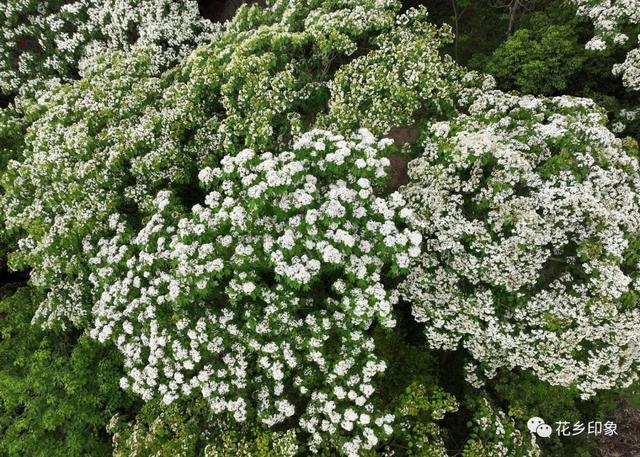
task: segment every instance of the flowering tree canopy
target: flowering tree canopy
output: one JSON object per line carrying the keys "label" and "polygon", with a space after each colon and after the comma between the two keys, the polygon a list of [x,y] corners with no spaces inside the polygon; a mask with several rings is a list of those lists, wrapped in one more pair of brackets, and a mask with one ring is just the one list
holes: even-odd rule
{"label": "flowering tree canopy", "polygon": [[[102,237],[113,214],[126,216],[127,222],[136,226],[153,207],[153,198],[160,189],[178,190],[186,207],[197,193],[196,177],[199,170],[247,147],[262,153],[287,147],[305,129],[305,118],[319,109],[318,103],[327,102],[327,85],[332,75],[331,63],[335,58],[327,45],[350,52],[357,41],[369,41],[377,37],[394,36],[407,27],[404,15],[396,18],[397,2],[352,1],[354,10],[339,7],[319,15],[328,4],[316,9],[299,2],[275,2],[271,9],[243,8],[219,38],[191,55],[181,66],[159,77],[154,76],[152,50],[141,46],[126,54],[115,50],[98,59],[82,80],[55,90],[48,96],[24,105],[28,124],[22,160],[10,162],[4,180],[3,212],[8,229],[20,234],[18,251],[10,259],[14,267],[31,267],[33,284],[48,289],[47,298],[36,315],[49,323],[86,321],[94,298],[88,276],[91,272],[86,251]],[[432,105],[449,96],[444,63],[433,60],[432,65],[412,72],[417,77],[427,72],[435,78],[433,100],[423,96]],[[337,46],[333,30],[321,27],[328,17],[335,21],[334,28],[344,31]],[[371,106],[380,106],[386,95],[382,90],[369,94]],[[406,118],[417,105],[399,115],[390,112],[385,123]],[[398,68],[411,68],[424,54],[415,53]],[[422,48],[436,49],[439,44],[433,33]],[[424,32],[426,17],[419,16],[411,23]],[[307,18],[303,21],[291,21],[290,17]],[[435,76],[438,67],[443,79]]]}
{"label": "flowering tree canopy", "polygon": [[[373,393],[372,378],[386,367],[375,355],[373,341],[365,332],[375,322],[392,327],[395,295],[384,289],[381,274],[385,267],[395,274],[405,270],[420,250],[421,235],[400,226],[409,212],[398,192],[386,199],[375,196],[384,186],[387,140],[377,141],[364,129],[357,137],[347,139],[321,131],[310,131],[295,142],[292,151],[257,154],[250,148],[223,158],[220,167],[202,169],[199,180],[209,192],[203,205],[195,205],[191,215],[181,215],[168,192],[159,192],[155,202],[157,211],[140,232],[129,234],[115,216],[109,223],[118,234],[99,243],[99,251],[91,261],[97,272],[90,277],[100,296],[93,309],[95,321],[91,334],[100,340],[113,339],[124,354],[129,376],[121,382],[148,399],[160,394],[166,404],[194,390],[201,392],[216,413],[228,412],[239,423],[252,414],[271,427],[293,415],[302,399],[300,427],[311,434],[313,448],[342,434],[354,434],[342,445],[347,453],[355,455],[360,447],[370,448],[390,432],[391,416],[376,413],[368,399]],[[255,391],[259,402],[252,405]]]}
{"label": "flowering tree canopy", "polygon": [[93,59],[110,49],[128,50],[136,44],[152,48],[151,59],[151,69],[157,74],[176,63],[190,53],[197,44],[210,41],[219,27],[200,17],[195,0],[85,0],[63,1],[20,0],[1,2],[0,10],[0,93],[11,94],[21,92],[25,95],[59,80],[68,81],[83,73]]}
{"label": "flowering tree canopy", "polygon": [[[393,305],[398,297],[387,281],[405,271],[420,251],[421,235],[405,227],[410,213],[399,193],[386,194],[391,140],[379,140],[367,129],[358,130],[354,118],[340,113],[345,88],[338,91],[332,81],[353,78],[361,71],[377,74],[386,65],[394,65],[395,93],[400,94],[401,77],[410,77],[419,102],[404,106],[398,94],[393,109],[385,111],[386,89],[379,85],[357,95],[360,105],[373,107],[365,122],[378,132],[407,121],[419,108],[450,104],[453,62],[438,57],[439,38],[448,34],[429,24],[424,9],[398,14],[399,3],[392,1],[352,0],[344,3],[274,1],[269,8],[243,7],[215,40],[199,48],[172,70],[157,76],[153,47],[137,44],[127,52],[112,50],[94,58],[79,81],[61,85],[22,105],[27,126],[23,146],[2,177],[2,214],[19,247],[9,258],[13,268],[31,268],[31,283],[46,295],[34,318],[49,327],[79,326],[100,341],[112,341],[123,355],[126,374],[120,385],[147,400],[160,399],[168,405],[180,398],[201,394],[214,413],[239,423],[247,421],[267,426],[287,424],[307,432],[309,449],[331,448],[352,456],[389,438],[394,411],[374,408],[375,377],[386,369],[368,332],[375,326],[394,327]],[[313,117],[329,104],[324,120],[334,131],[314,129]],[[349,58],[361,46],[372,47],[373,58]],[[421,39],[413,51],[401,39],[409,33]],[[403,59],[394,64],[391,55],[402,51]]]}
{"label": "flowering tree canopy", "polygon": [[606,119],[590,100],[561,97],[549,99],[508,95],[495,90],[477,93],[466,113],[453,120],[433,124],[422,156],[409,163],[411,182],[402,192],[417,214],[414,222],[426,239],[420,264],[401,286],[402,296],[413,303],[413,316],[425,325],[425,334],[431,347],[453,349],[460,344],[471,353],[469,380],[478,384],[477,370],[492,378],[500,367],[530,369],[546,382],[567,386],[576,385],[586,398],[597,390],[628,385],[637,379],[640,356],[638,349],[640,277],[638,250],[640,239],[640,170],[636,150],[628,150],[605,126]]}
{"label": "flowering tree canopy", "polygon": [[[623,45],[629,41],[629,35],[624,31],[625,27],[631,28],[632,33],[639,34],[633,38],[640,45],[640,0],[571,0],[578,8],[578,14],[590,18],[594,25],[596,35],[587,45],[587,49],[602,50],[606,48],[608,44]],[[621,75],[626,86],[634,90],[640,90],[640,47],[635,47],[628,53],[624,62],[616,65],[613,70],[615,74]]]}
{"label": "flowering tree canopy", "polygon": [[[545,447],[586,455],[552,437],[542,445],[525,425],[531,415],[554,419],[545,396],[557,396],[563,414],[578,421],[587,398],[591,409],[596,394],[634,384],[640,371],[640,166],[637,142],[614,136],[602,108],[589,98],[525,96],[497,91],[492,77],[466,70],[439,49],[453,40],[450,26],[431,24],[425,7],[409,8],[398,0],[268,0],[240,7],[232,21],[213,25],[199,15],[196,0],[11,0],[0,7],[0,270],[13,269],[15,284],[0,283],[0,454],[45,456],[38,442],[64,442],[53,455],[87,454],[264,457],[308,455],[446,457],[454,447],[466,457],[538,457]],[[619,43],[638,25],[633,2],[574,2],[596,22],[597,41]],[[536,56],[535,77],[552,67],[565,78],[548,93],[570,86],[575,71],[556,51]],[[634,101],[605,63],[606,79],[614,82],[609,109],[632,122]],[[581,49],[582,32],[567,23],[541,34],[545,42],[570,37],[554,49]],[[634,50],[616,69],[629,89],[637,88]],[[463,10],[478,2],[453,2],[457,31]],[[510,73],[514,60],[497,59],[495,66]],[[465,39],[454,42],[456,57]]]}

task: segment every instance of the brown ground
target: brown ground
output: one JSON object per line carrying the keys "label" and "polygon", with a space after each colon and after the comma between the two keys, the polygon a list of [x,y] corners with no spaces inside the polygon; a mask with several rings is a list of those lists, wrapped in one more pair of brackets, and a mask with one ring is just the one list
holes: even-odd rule
{"label": "brown ground", "polygon": [[[402,154],[397,153],[391,155],[389,159],[391,163],[391,172],[390,187],[393,192],[401,186],[408,183],[409,179],[407,172],[407,157]],[[396,145],[401,146],[406,143],[412,144],[416,142],[420,132],[419,128],[412,126],[402,126],[400,127],[392,128],[385,136],[394,140]]]}
{"label": "brown ground", "polygon": [[617,424],[618,436],[601,436],[597,438],[597,448],[599,449],[601,457],[640,457],[640,409],[632,407],[624,402],[618,409],[611,420]]}

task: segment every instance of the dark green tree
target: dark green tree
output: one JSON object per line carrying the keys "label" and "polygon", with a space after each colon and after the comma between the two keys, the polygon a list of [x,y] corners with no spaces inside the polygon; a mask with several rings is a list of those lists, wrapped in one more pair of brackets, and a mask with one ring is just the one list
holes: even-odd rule
{"label": "dark green tree", "polygon": [[[77,332],[58,332],[44,331],[30,323],[39,296],[24,286],[0,302],[0,456],[40,456],[77,457],[111,455],[111,438],[106,431],[106,425],[113,415],[135,409],[136,403],[117,385],[123,368],[116,352]],[[3,286],[4,294],[9,293],[12,286]]]}
{"label": "dark green tree", "polygon": [[562,93],[578,77],[587,58],[585,48],[579,41],[575,26],[571,23],[563,25],[553,23],[549,17],[540,12],[531,17],[527,28],[519,29],[493,52],[486,62],[485,70],[495,76],[500,86],[507,90],[515,89],[523,93],[551,95]]}

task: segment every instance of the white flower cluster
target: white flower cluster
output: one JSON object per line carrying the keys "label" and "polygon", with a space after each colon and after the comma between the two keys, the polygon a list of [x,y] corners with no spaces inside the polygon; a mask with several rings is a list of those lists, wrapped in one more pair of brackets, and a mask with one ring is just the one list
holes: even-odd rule
{"label": "white flower cluster", "polygon": [[133,45],[148,47],[151,51],[152,70],[155,74],[177,63],[194,49],[197,44],[211,41],[220,27],[200,17],[197,4],[194,0],[82,0],[68,1],[56,0],[44,2],[37,0],[0,2],[0,93],[29,95],[35,90],[51,84],[51,80],[67,81],[84,72],[94,59],[110,49],[130,50]]}
{"label": "white flower cluster", "polygon": [[[587,45],[587,49],[598,51],[606,49],[609,44],[622,45],[629,41],[629,36],[622,31],[625,26],[640,34],[640,0],[571,0],[578,9],[578,15],[590,18],[594,25],[596,35]],[[614,74],[622,75],[623,81],[626,86],[634,90],[640,90],[640,46],[631,50],[627,55],[625,62],[614,66]],[[637,38],[640,43],[640,35]]]}
{"label": "white flower cluster", "polygon": [[[78,63],[81,74],[96,58],[111,49],[131,50],[133,45],[148,48],[151,62],[150,71],[155,75],[179,62],[190,53],[198,44],[207,43],[216,38],[221,30],[220,24],[214,24],[200,16],[197,2],[193,0],[110,0],[106,1],[88,0],[86,16],[88,20],[82,24],[89,29],[100,31],[99,38],[86,43],[83,60]],[[61,48],[60,38],[56,38],[56,47]]]}
{"label": "white flower cluster", "polygon": [[[351,56],[358,48],[358,42],[353,37],[363,35],[367,32],[373,30],[387,30],[393,26],[397,13],[402,5],[396,0],[377,0],[372,4],[358,0],[352,1],[338,2],[338,9],[331,2],[317,2],[304,20],[305,30],[317,41],[317,45],[321,52],[332,53],[336,52]],[[290,6],[290,17],[294,16],[295,8]]]}
{"label": "white flower cluster", "polygon": [[425,325],[425,334],[431,347],[453,349],[460,344],[469,351],[474,361],[469,367],[469,380],[478,385],[482,383],[481,373],[492,378],[501,367],[529,369],[542,379],[556,385],[576,385],[584,398],[595,394],[596,390],[628,385],[638,379],[640,326],[640,267],[637,252],[640,245],[640,167],[636,158],[628,154],[620,140],[604,126],[606,118],[589,100],[564,97],[550,99],[513,96],[495,90],[477,91],[468,113],[448,122],[434,124],[423,156],[409,163],[410,184],[401,190],[416,212],[413,222],[425,238],[422,262],[401,286],[401,294],[413,304],[413,316]]}
{"label": "white flower cluster", "polygon": [[[627,53],[626,60],[622,63],[614,65],[613,72],[617,75],[621,75],[625,86],[634,90],[640,90],[640,47],[633,49]],[[638,39],[640,42],[640,34]]]}
{"label": "white flower cluster", "polygon": [[[635,108],[625,109],[621,109],[614,113],[614,116],[612,120],[611,129],[613,132],[619,135],[634,124],[637,124],[640,119],[640,106]],[[627,141],[631,141],[633,139],[631,137],[627,137]]]}
{"label": "white flower cluster", "polygon": [[[87,279],[92,270],[86,255],[108,229],[108,218],[119,215],[136,228],[153,207],[153,196],[161,189],[175,190],[181,202],[190,207],[197,192],[197,170],[218,165],[221,157],[249,147],[256,151],[289,149],[292,138],[311,127],[304,124],[324,106],[327,97],[326,84],[333,78],[335,54],[323,48],[334,38],[332,29],[323,29],[319,11],[343,32],[342,39],[365,46],[377,37],[395,34],[393,20],[382,20],[401,8],[395,1],[357,0],[311,9],[307,2],[279,0],[266,9],[256,6],[242,8],[217,39],[197,49],[174,69],[155,78],[153,56],[149,47],[135,47],[128,53],[117,51],[106,52],[86,68],[82,80],[61,86],[24,105],[26,135],[2,179],[4,195],[0,195],[0,210],[10,232],[17,235],[19,250],[10,256],[12,268],[31,268],[31,283],[47,293],[35,317],[49,325],[69,322],[82,326],[90,317],[93,289]],[[387,62],[401,72],[416,65],[422,53],[398,63]],[[368,99],[372,105],[381,106],[388,98],[379,90]],[[430,34],[427,41],[434,57],[439,42]],[[311,57],[299,58],[312,49]],[[435,81],[436,86],[445,86],[444,81]]]}
{"label": "white flower cluster", "polygon": [[[25,147],[8,164],[2,183],[5,192],[0,197],[2,215],[8,229],[15,232],[25,228],[26,233],[18,239],[18,251],[11,255],[10,262],[16,268],[31,267],[31,283],[48,291],[36,315],[51,322],[59,320],[78,324],[87,312],[87,303],[91,303],[91,291],[87,281],[88,270],[83,245],[91,246],[106,229],[107,219],[123,206],[127,177],[131,175],[131,160],[152,158],[162,151],[165,162],[154,161],[154,173],[147,173],[146,182],[160,180],[165,184],[180,179],[180,166],[184,159],[179,148],[165,149],[154,145],[143,125],[154,126],[155,113],[147,108],[150,103],[161,98],[161,80],[148,76],[148,53],[136,52],[126,57],[119,53],[108,54],[103,60],[103,65],[81,82],[49,95],[49,99],[33,105],[26,113],[28,117],[38,113],[24,135]],[[145,154],[140,154],[136,146],[146,143]],[[136,117],[142,124],[130,120]],[[172,112],[164,110],[168,117]]]}
{"label": "white flower cluster", "polygon": [[155,199],[156,212],[139,232],[131,234],[116,216],[110,222],[116,235],[101,240],[92,264],[91,280],[99,297],[93,309],[94,323],[91,335],[101,341],[112,339],[124,355],[127,377],[122,379],[122,388],[130,388],[147,400],[159,396],[166,404],[197,390],[207,399],[214,413],[225,414],[239,422],[255,418],[270,427],[298,414],[300,427],[309,433],[311,450],[330,444],[348,455],[358,456],[361,449],[371,449],[391,433],[392,415],[376,412],[371,401],[374,377],[385,369],[385,363],[376,357],[374,344],[367,332],[374,322],[390,328],[395,324],[391,308],[398,298],[382,284],[382,271],[403,272],[420,253],[421,234],[402,227],[412,214],[397,191],[384,198],[375,195],[384,188],[388,160],[385,155],[391,140],[377,140],[366,129],[349,139],[317,129],[301,136],[289,152],[259,154],[249,148],[223,158],[217,168],[204,168],[198,175],[203,186],[210,190],[203,204],[196,204],[189,213],[182,213],[169,191],[161,191]]}

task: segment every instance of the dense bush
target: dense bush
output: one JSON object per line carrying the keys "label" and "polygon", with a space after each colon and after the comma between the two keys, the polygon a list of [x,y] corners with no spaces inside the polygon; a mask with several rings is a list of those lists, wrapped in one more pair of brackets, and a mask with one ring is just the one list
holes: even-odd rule
{"label": "dense bush", "polygon": [[[83,315],[87,291],[82,279],[88,274],[83,262],[82,241],[88,235],[100,232],[103,220],[126,203],[125,186],[132,172],[129,158],[135,150],[128,145],[144,145],[144,130],[134,137],[133,131],[140,130],[135,115],[144,113],[153,97],[160,97],[162,86],[160,80],[148,76],[148,54],[140,52],[131,57],[114,54],[85,79],[72,86],[64,86],[49,97],[43,106],[36,104],[26,112],[26,119],[31,121],[26,129],[21,161],[9,161],[3,181],[5,191],[3,212],[8,229],[18,234],[21,253],[10,260],[14,268],[32,267],[32,285],[48,288],[47,299],[39,306],[38,315],[45,313],[77,323]],[[179,161],[167,155],[161,178],[180,178]],[[117,148],[118,140],[126,143]],[[160,126],[162,121],[156,118],[156,125]]]}
{"label": "dense bush", "polygon": [[188,457],[196,455],[207,457],[292,457],[301,451],[295,431],[281,432],[234,423],[228,424],[212,411],[207,401],[199,397],[180,400],[168,406],[160,401],[151,401],[146,403],[131,421],[120,415],[114,415],[106,428],[113,436],[113,456],[145,456],[168,455],[179,457]]}
{"label": "dense bush", "polygon": [[[486,456],[598,455],[587,438],[539,438],[527,430],[527,418],[537,415],[552,420],[604,419],[639,374],[640,168],[637,141],[615,135],[635,132],[633,89],[634,55],[611,76],[611,68],[626,48],[610,47],[600,62],[581,47],[593,30],[578,21],[568,3],[539,2],[521,16],[490,18],[491,2],[453,2],[455,30],[463,30],[462,16],[483,12],[470,22],[488,22],[474,35],[453,37],[450,25],[434,26],[425,8],[394,0],[271,0],[241,7],[230,22],[215,26],[200,18],[195,1],[138,0],[18,1],[0,5],[0,91],[15,102],[0,110],[0,270],[7,259],[15,284],[0,287],[0,455],[277,456]],[[603,21],[593,1],[577,11],[595,20],[597,36],[617,42],[638,24],[633,13]],[[484,52],[474,60],[496,75],[501,88],[532,92],[527,96],[496,90],[493,77],[467,71],[440,50],[444,44],[456,56]],[[592,96],[620,117],[609,122],[603,109],[587,98],[540,96],[566,92]],[[515,34],[499,39],[495,25],[508,23]],[[486,43],[473,43],[472,36],[488,36]]]}
{"label": "dense bush", "polygon": [[8,456],[57,456],[64,457],[108,454],[110,447],[110,438],[105,432],[105,425],[113,415],[122,410],[130,410],[136,402],[116,385],[122,373],[120,355],[87,336],[79,336],[79,332],[68,334],[43,331],[29,324],[40,295],[27,288],[22,288],[0,303],[0,454]]}
{"label": "dense bush", "polygon": [[[272,427],[295,414],[300,428],[310,436],[307,447],[336,447],[349,454],[374,447],[391,432],[392,412],[374,409],[368,399],[375,391],[371,381],[386,365],[375,356],[375,345],[365,332],[375,323],[392,327],[395,296],[382,282],[406,269],[419,251],[420,237],[400,225],[407,215],[398,193],[385,198],[389,140],[380,142],[364,129],[354,138],[314,130],[301,136],[307,117],[328,101],[327,125],[358,127],[348,113],[372,105],[378,131],[409,120],[414,112],[429,102],[436,111],[449,98],[452,62],[440,60],[436,51],[440,32],[426,21],[424,9],[397,16],[398,3],[362,1],[349,4],[277,2],[269,9],[244,8],[215,41],[195,52],[179,67],[157,78],[148,48],[140,46],[127,55],[115,50],[96,60],[83,79],[23,105],[28,124],[21,160],[10,161],[3,179],[5,224],[17,235],[19,249],[10,259],[13,268],[31,268],[31,283],[47,293],[35,316],[49,327],[76,325],[92,328],[90,334],[101,341],[112,339],[123,353],[128,376],[120,382],[148,400],[158,396],[167,404],[194,391],[202,393],[217,414],[226,411],[235,422],[259,421]],[[397,94],[397,108],[382,113],[387,87],[374,85],[369,92],[353,94],[345,83],[363,71],[380,72],[394,52],[406,53],[396,67],[398,75],[411,78],[421,102],[405,106]],[[338,66],[331,65],[338,52],[347,60],[336,78],[342,86],[327,84]],[[347,59],[363,41],[376,48],[370,55]],[[410,50],[402,37],[422,35],[419,47]],[[362,105],[343,104],[343,99],[358,96]],[[294,341],[286,337],[292,328],[297,329]],[[431,64],[414,67],[424,57]],[[206,192],[196,190],[198,178]]]}
{"label": "dense bush", "polygon": [[[165,187],[179,190],[187,207],[198,194],[195,184],[198,170],[248,146],[260,151],[285,146],[304,129],[305,117],[318,110],[318,102],[337,99],[326,88],[334,58],[327,45],[350,51],[357,40],[371,40],[377,35],[395,37],[411,24],[426,33],[429,26],[423,13],[394,18],[398,5],[364,1],[351,17],[344,8],[326,12],[327,18],[343,18],[333,26],[344,31],[338,46],[327,39],[335,40],[333,29],[325,30],[322,10],[294,2],[277,3],[270,9],[244,8],[218,40],[194,53],[182,66],[158,78],[149,75],[151,63],[146,47],[127,56],[116,52],[107,55],[79,82],[61,88],[24,110],[30,122],[25,137],[24,160],[10,162],[4,180],[4,212],[9,230],[24,231],[19,250],[11,260],[14,268],[32,267],[32,283],[50,290],[37,315],[51,323],[57,320],[79,323],[87,316],[93,299],[87,278],[91,271],[83,245],[94,245],[106,231],[109,217],[122,213],[135,226],[150,206],[157,191]],[[451,65],[435,60],[431,66],[413,70],[413,63],[436,49],[435,32],[425,37],[424,45],[397,67],[417,79],[424,73],[432,75],[434,88],[430,104],[446,99],[452,86],[444,77]],[[406,121],[417,107],[402,107],[401,112],[379,113],[380,122],[389,125]],[[369,92],[368,105],[379,106],[387,93],[382,87]],[[354,119],[337,108],[329,111],[327,119],[348,119],[351,128]],[[362,66],[358,58],[344,68],[340,80],[348,80],[350,65]],[[379,59],[372,59],[371,69],[379,68]]]}
{"label": "dense bush", "polygon": [[518,30],[494,52],[485,64],[485,69],[497,79],[501,87],[508,89],[516,89],[523,93],[555,95],[564,91],[571,82],[579,75],[586,58],[586,52],[578,41],[575,24],[554,24],[545,16],[540,14],[531,18],[527,27]]}
{"label": "dense bush", "polygon": [[90,261],[96,272],[91,278],[99,298],[92,311],[96,321],[90,333],[101,341],[113,338],[124,355],[128,375],[120,385],[131,388],[147,400],[160,395],[166,404],[195,390],[202,393],[214,411],[238,422],[257,419],[270,427],[283,422],[298,412],[300,427],[312,436],[311,449],[330,444],[355,455],[361,447],[369,450],[390,432],[391,415],[375,411],[368,399],[375,391],[371,380],[386,367],[375,355],[375,345],[365,332],[374,322],[393,327],[392,307],[396,297],[385,290],[380,274],[386,266],[394,275],[406,269],[420,251],[421,235],[399,227],[408,215],[401,197],[395,192],[386,200],[374,194],[384,188],[386,141],[378,142],[364,129],[356,138],[345,138],[322,131],[310,131],[295,142],[290,152],[256,154],[251,148],[223,158],[219,169],[203,168],[199,177],[207,192],[204,205],[194,205],[191,215],[182,216],[166,191],[157,194],[155,214],[141,231],[130,234],[115,216],[109,221],[116,234],[112,239],[101,239],[99,253]]}
{"label": "dense bush", "polygon": [[499,367],[530,369],[552,385],[577,386],[586,398],[598,390],[636,382],[640,357],[634,342],[638,339],[640,278],[638,252],[640,236],[640,172],[637,148],[629,149],[604,126],[606,120],[588,99],[519,97],[486,90],[472,98],[468,114],[431,125],[431,137],[425,141],[424,154],[409,164],[410,184],[402,191],[417,215],[414,225],[420,228],[425,240],[422,261],[400,288],[404,297],[413,304],[413,316],[423,323],[431,347],[453,349],[461,343],[470,352],[474,361],[469,363],[468,380],[480,386],[477,370],[491,378]]}
{"label": "dense bush", "polygon": [[170,1],[166,0],[76,0],[72,1],[56,0],[17,0],[0,3],[0,31],[3,38],[0,42],[0,94],[15,94],[20,92],[26,96],[59,80],[68,81],[81,75],[94,58],[109,49],[129,50],[133,44],[137,44],[151,48],[151,68],[156,74],[174,64],[189,54],[196,44],[211,40],[216,29],[209,21],[200,18],[196,2],[191,0]]}

